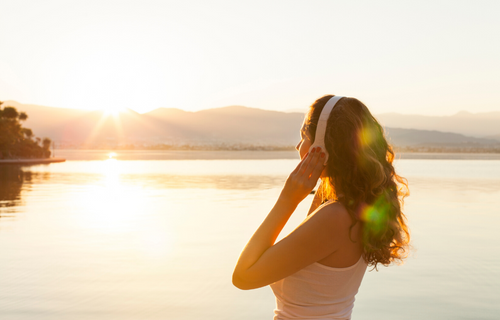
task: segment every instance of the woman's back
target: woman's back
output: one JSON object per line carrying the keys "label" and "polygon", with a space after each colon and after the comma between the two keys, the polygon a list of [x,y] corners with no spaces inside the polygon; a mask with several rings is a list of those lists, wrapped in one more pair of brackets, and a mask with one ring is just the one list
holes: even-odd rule
{"label": "woman's back", "polygon": [[330,200],[317,207],[313,205],[311,207],[312,213],[321,209],[323,210],[327,210],[329,215],[335,215],[339,218],[337,223],[341,227],[335,231],[338,233],[336,239],[339,244],[338,249],[334,252],[317,262],[328,267],[337,268],[345,268],[354,265],[359,259],[363,252],[362,237],[362,232],[363,224],[359,223],[353,224],[351,217],[342,202]]}

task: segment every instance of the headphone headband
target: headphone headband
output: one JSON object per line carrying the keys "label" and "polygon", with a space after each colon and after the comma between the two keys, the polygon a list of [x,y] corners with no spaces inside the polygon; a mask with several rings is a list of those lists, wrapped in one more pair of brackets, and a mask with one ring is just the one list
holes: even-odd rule
{"label": "headphone headband", "polygon": [[334,96],[328,100],[323,109],[320,115],[317,126],[316,130],[315,139],[313,145],[309,148],[320,147],[325,154],[325,166],[328,159],[328,153],[325,146],[325,142],[324,142],[327,124],[330,114],[333,108],[336,104],[344,96]]}

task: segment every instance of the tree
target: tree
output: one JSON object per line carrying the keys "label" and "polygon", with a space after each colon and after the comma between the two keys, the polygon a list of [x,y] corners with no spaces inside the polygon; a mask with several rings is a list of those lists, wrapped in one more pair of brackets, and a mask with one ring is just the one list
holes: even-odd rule
{"label": "tree", "polygon": [[23,132],[26,137],[30,139],[34,136],[32,130],[28,128],[23,128]]}
{"label": "tree", "polygon": [[52,145],[52,141],[51,139],[46,137],[42,141],[42,146],[44,151],[44,155],[46,155],[46,157],[50,157],[51,154],[50,147]]}
{"label": "tree", "polygon": [[28,115],[24,112],[20,112],[18,117],[20,121],[24,121],[28,119]]}
{"label": "tree", "polygon": [[45,149],[49,149],[52,143],[51,139],[49,138],[44,138],[42,141],[43,148]]}
{"label": "tree", "polygon": [[51,140],[47,138],[42,139],[35,137],[32,130],[21,126],[21,121],[25,121],[29,116],[24,112],[19,112],[15,107],[7,106],[2,109],[3,102],[0,101],[0,158],[35,158],[50,157],[51,152],[50,151]]}
{"label": "tree", "polygon": [[17,119],[19,116],[19,114],[17,110],[13,107],[10,107],[8,106],[4,108],[2,113],[2,117],[8,119]]}

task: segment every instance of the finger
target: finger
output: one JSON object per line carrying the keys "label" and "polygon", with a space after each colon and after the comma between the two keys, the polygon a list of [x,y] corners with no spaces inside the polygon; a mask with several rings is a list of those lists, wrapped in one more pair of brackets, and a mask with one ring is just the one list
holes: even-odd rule
{"label": "finger", "polygon": [[309,157],[309,156],[313,151],[313,149],[310,149],[303,157],[297,166],[292,173],[302,173],[304,166],[306,163],[306,162],[310,160]]}
{"label": "finger", "polygon": [[299,172],[300,169],[302,165],[306,160],[309,154],[309,153],[308,151],[300,161],[296,167],[292,172],[292,173],[296,173]]}
{"label": "finger", "polygon": [[309,161],[307,166],[304,170],[304,174],[308,179],[312,173],[316,167],[317,167],[320,162],[322,152],[320,147],[317,147],[314,153],[312,154],[311,161]]}
{"label": "finger", "polygon": [[311,148],[313,149],[309,152],[307,157],[305,157],[306,159],[307,160],[303,162],[299,171],[301,175],[302,174],[305,175],[308,167],[310,166],[311,162],[315,157],[317,153],[317,148]]}
{"label": "finger", "polygon": [[325,167],[324,161],[325,157],[326,156],[324,152],[320,152],[320,155],[317,160],[316,165],[313,169],[310,176],[310,179],[315,182],[318,180]]}

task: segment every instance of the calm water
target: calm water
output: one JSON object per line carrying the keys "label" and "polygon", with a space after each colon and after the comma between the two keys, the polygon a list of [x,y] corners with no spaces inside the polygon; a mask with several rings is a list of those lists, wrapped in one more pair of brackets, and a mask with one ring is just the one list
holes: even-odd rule
{"label": "calm water", "polygon": [[[269,287],[251,291],[241,291],[231,286],[231,273],[241,249],[273,205],[285,178],[298,161],[288,153],[272,155],[268,153],[228,156],[231,160],[220,160],[222,154],[201,156],[210,160],[146,160],[151,159],[197,159],[195,153],[161,156],[138,152],[130,154],[117,152],[116,158],[142,160],[106,160],[108,154],[75,152],[57,155],[75,159],[65,163],[27,167],[0,166],[0,319],[210,319],[272,319],[274,298]],[[405,207],[412,232],[414,251],[404,266],[394,266],[366,273],[355,304],[353,319],[497,319],[500,314],[500,185],[500,159],[491,156],[489,160],[406,159],[397,161],[397,170],[409,179],[411,192]],[[290,232],[306,215],[310,197],[297,210],[284,231]]]}

